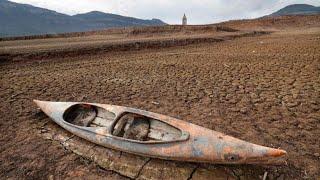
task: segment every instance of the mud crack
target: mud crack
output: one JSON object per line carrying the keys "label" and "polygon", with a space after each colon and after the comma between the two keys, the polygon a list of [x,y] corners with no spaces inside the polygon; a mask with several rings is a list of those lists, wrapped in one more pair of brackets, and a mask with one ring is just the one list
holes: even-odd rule
{"label": "mud crack", "polygon": [[153,159],[149,158],[142,166],[139,170],[137,174],[133,179],[137,179],[140,175],[145,166]]}
{"label": "mud crack", "polygon": [[199,165],[197,165],[192,171],[187,179],[187,180],[191,180],[192,179],[194,174],[199,167]]}

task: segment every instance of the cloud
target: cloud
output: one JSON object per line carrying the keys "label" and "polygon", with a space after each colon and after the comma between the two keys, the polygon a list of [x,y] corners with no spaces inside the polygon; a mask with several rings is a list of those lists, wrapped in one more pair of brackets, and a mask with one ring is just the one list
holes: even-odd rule
{"label": "cloud", "polygon": [[213,23],[233,19],[255,18],[269,14],[277,10],[290,4],[300,4],[302,3],[320,6],[320,0],[226,0],[159,0],[155,1],[147,0],[12,0],[10,1],[21,3],[30,4],[39,7],[45,8],[72,15],[80,13],[84,13],[95,10],[100,11],[145,19],[158,18],[170,24],[180,24],[181,18],[184,13],[186,13],[189,24],[198,24]]}

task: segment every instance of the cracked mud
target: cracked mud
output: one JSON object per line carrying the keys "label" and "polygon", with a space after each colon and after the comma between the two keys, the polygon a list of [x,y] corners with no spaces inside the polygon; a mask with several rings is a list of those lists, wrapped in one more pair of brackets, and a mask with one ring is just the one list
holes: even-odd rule
{"label": "cracked mud", "polygon": [[[157,179],[181,176],[175,179],[205,179],[215,177],[228,177],[238,179],[262,178],[266,171],[269,179],[284,178],[316,178],[320,176],[319,166],[320,108],[320,28],[311,30],[294,30],[285,33],[281,32],[257,37],[246,37],[230,41],[166,48],[128,52],[112,52],[95,55],[2,63],[0,65],[1,130],[0,145],[0,178],[61,178],[84,177],[91,179],[105,178],[116,179],[136,178],[147,179],[152,178]],[[145,158],[109,150],[83,141],[76,146],[79,150],[70,148],[71,144],[76,142],[77,137],[73,137],[66,132],[56,133],[62,131],[45,116],[37,111],[32,99],[60,101],[84,101],[129,106],[172,116],[251,142],[276,148],[280,147],[288,151],[287,165],[279,166],[229,166],[182,163]],[[53,129],[56,136],[66,141],[46,140],[40,134],[51,133]],[[98,168],[97,158],[104,156],[107,152],[109,159],[100,159],[102,166],[112,167],[107,170]],[[118,159],[131,159],[127,163]],[[93,158],[88,160],[85,156]]]}

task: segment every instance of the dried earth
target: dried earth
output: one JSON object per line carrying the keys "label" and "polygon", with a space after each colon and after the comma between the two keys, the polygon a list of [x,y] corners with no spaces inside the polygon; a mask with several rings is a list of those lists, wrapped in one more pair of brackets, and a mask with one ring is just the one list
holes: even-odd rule
{"label": "dried earth", "polygon": [[[266,171],[269,179],[316,179],[320,177],[320,141],[320,26],[311,28],[287,29],[267,35],[255,37],[244,37],[222,42],[204,43],[178,47],[100,53],[96,55],[85,55],[73,57],[36,59],[32,60],[23,58],[18,61],[8,61],[0,63],[1,135],[0,140],[0,178],[31,179],[79,178],[96,179],[102,178],[119,179],[130,178],[119,174],[120,172],[103,169],[95,163],[78,155],[67,149],[58,141],[43,138],[43,127],[57,127],[45,116],[37,111],[32,99],[59,101],[82,101],[129,106],[172,116],[254,143],[288,150],[287,164],[280,166],[216,166],[204,164],[177,163],[173,166],[188,170],[189,178],[212,177],[220,173],[222,169],[233,178],[255,179],[262,178]],[[144,165],[140,175],[146,177],[166,178],[161,171],[155,171],[153,175],[143,174],[144,170],[166,167],[172,162],[153,160]]]}

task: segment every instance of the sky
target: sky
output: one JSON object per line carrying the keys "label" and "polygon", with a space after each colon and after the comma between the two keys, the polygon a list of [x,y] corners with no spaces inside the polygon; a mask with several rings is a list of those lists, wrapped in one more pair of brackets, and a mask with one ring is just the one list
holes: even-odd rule
{"label": "sky", "polygon": [[9,0],[14,2],[34,5],[35,6],[44,8],[71,15],[93,11],[99,11],[144,19],[158,18],[169,24],[180,24],[182,16],[185,13],[188,19],[188,24],[206,24],[215,23],[228,20],[237,19],[247,19],[260,17],[271,13],[291,4],[308,4],[318,6],[320,6],[320,0],[155,0],[77,0]]}

